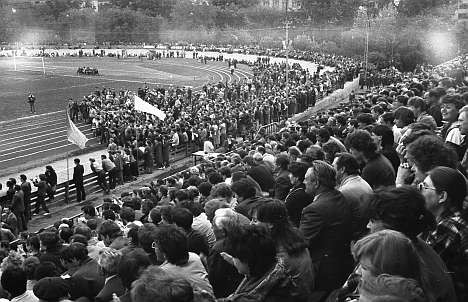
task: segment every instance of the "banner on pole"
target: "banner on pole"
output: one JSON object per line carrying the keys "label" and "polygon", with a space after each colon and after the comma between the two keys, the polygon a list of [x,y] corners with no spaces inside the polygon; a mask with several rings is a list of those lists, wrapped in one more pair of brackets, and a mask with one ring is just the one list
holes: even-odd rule
{"label": "banner on pole", "polygon": [[86,143],[88,140],[85,135],[81,132],[71,120],[69,115],[67,111],[67,137],[68,141],[76,145],[81,149],[83,149],[86,147]]}
{"label": "banner on pole", "polygon": [[157,117],[161,120],[163,120],[166,118],[166,114],[162,111],[156,107],[146,102],[136,95],[134,97],[134,102],[135,110],[153,115]]}

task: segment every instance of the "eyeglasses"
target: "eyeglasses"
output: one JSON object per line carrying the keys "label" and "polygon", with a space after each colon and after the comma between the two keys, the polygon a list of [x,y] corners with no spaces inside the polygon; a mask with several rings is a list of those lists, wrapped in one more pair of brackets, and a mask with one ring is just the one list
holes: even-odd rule
{"label": "eyeglasses", "polygon": [[430,190],[437,191],[437,189],[433,187],[429,187],[428,185],[423,182],[424,183],[419,183],[418,185],[418,189],[421,191],[426,190]]}

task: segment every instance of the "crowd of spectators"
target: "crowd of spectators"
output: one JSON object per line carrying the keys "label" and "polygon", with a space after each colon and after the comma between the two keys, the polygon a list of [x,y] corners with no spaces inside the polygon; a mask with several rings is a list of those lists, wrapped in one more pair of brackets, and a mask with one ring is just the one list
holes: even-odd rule
{"label": "crowd of spectators", "polygon": [[[139,160],[144,161],[145,171],[151,172],[153,168],[164,168],[169,166],[170,149],[180,145],[191,144],[203,149],[205,141],[210,141],[214,148],[210,151],[224,152],[231,150],[238,139],[251,139],[261,126],[284,120],[297,113],[302,112],[315,105],[316,101],[338,89],[343,88],[344,83],[357,77],[359,73],[359,64],[355,60],[337,57],[334,65],[330,56],[302,55],[301,59],[316,60],[318,67],[316,72],[312,72],[296,64],[290,69],[288,82],[289,86],[286,90],[285,64],[270,63],[260,57],[256,63],[242,62],[252,67],[253,77],[240,82],[208,84],[204,85],[200,91],[194,91],[188,87],[151,88],[146,85],[136,92],[104,88],[84,97],[81,101],[69,99],[70,116],[73,121],[81,120],[92,124],[93,134],[100,138],[100,143],[112,145],[111,160],[115,162],[114,155],[122,156],[123,164],[119,164],[118,170],[124,171],[124,179],[130,179],[137,176],[138,171],[129,167]],[[134,94],[163,111],[167,115],[164,120],[135,111],[133,102]],[[322,72],[327,64],[332,64],[333,69]],[[232,60],[227,60],[230,66]]]}
{"label": "crowd of spectators", "polygon": [[[288,123],[277,133],[257,136],[249,142],[238,143],[233,152],[222,154],[166,179],[156,179],[145,186],[123,194],[119,198],[105,197],[99,212],[92,206],[83,207],[83,218],[76,222],[63,218],[54,227],[38,234],[27,235],[15,251],[3,252],[1,283],[5,298],[49,301],[349,301],[468,301],[468,212],[466,204],[468,163],[465,137],[468,132],[468,56],[462,56],[443,65],[407,73],[399,73],[399,77],[385,85],[369,86],[369,92],[350,96],[349,102],[327,110],[299,124]],[[110,155],[119,146],[113,141],[109,141]],[[453,70],[462,70],[463,77],[453,77]]]}
{"label": "crowd of spectators", "polygon": [[[69,114],[73,121],[82,121],[91,124],[95,136],[100,138],[100,143],[109,145],[109,156],[102,159],[101,164],[95,159],[90,159],[91,170],[98,176],[98,183],[106,194],[124,181],[134,180],[139,174],[139,163],[144,164],[144,172],[151,173],[155,167],[161,169],[169,167],[171,149],[187,145],[194,146],[191,150],[203,149],[208,152],[225,152],[231,150],[239,139],[251,139],[261,126],[281,121],[314,105],[317,100],[343,87],[344,83],[356,77],[359,71],[357,62],[351,59],[337,58],[337,63],[326,56],[303,54],[300,59],[314,60],[319,66],[316,72],[312,73],[296,64],[291,68],[289,75],[289,89],[286,93],[285,64],[271,63],[262,56],[254,63],[244,61],[238,62],[252,66],[253,77],[241,82],[206,84],[201,91],[192,91],[190,87],[151,88],[146,85],[138,90],[135,94],[166,113],[167,118],[163,120],[134,111],[133,91],[106,88],[97,90],[80,100],[69,99]],[[14,208],[11,217],[16,217],[17,225],[13,223],[13,228],[21,231],[27,228],[27,218],[31,216],[30,197],[31,190],[26,188],[34,185],[38,190],[38,199],[33,213],[38,214],[41,208],[46,216],[49,212],[46,203],[46,198],[53,199],[57,184],[57,177],[52,167],[48,166],[48,171],[36,181],[21,180],[17,191],[15,188],[17,179],[9,179],[3,191],[0,187],[0,202],[2,209]],[[237,60],[226,59],[228,66],[237,67]],[[335,68],[326,72],[320,72],[329,63]],[[204,60],[223,60],[223,56],[204,58]],[[77,202],[83,201],[85,194],[77,194]],[[16,204],[22,204],[18,213]],[[105,176],[109,176],[108,184]]]}

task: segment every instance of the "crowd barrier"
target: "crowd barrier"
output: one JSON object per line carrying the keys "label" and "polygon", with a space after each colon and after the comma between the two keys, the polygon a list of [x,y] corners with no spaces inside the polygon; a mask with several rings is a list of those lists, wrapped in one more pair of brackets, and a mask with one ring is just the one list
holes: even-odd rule
{"label": "crowd barrier", "polygon": [[278,122],[274,122],[269,124],[268,124],[261,127],[257,130],[255,137],[256,137],[260,134],[267,135],[267,136],[278,132],[279,130],[279,124]]}
{"label": "crowd barrier", "polygon": [[[174,147],[171,151],[171,162],[173,162],[188,157],[193,152],[198,151],[198,146],[194,143],[187,143]],[[84,177],[85,189],[87,194],[97,193],[103,190],[97,185],[97,175],[89,174]],[[163,172],[158,178],[162,178],[165,182],[169,178],[178,173],[187,171],[191,168],[182,168]],[[56,197],[59,196],[65,198],[65,192],[66,182],[61,184],[57,185]],[[84,214],[81,212],[73,216],[66,218],[72,221],[75,226],[78,222],[78,221]],[[10,249],[16,249],[17,245],[23,242],[20,238],[10,242]],[[70,198],[75,197],[76,191],[74,184],[70,184],[69,190]],[[50,225],[39,230],[33,233],[37,234],[47,229],[51,229],[54,225]],[[103,203],[95,207],[98,214],[102,213]],[[239,150],[235,150],[225,153],[226,156]],[[35,191],[34,197],[30,200],[37,199],[37,194]],[[31,205],[31,209],[36,204],[32,200]],[[268,126],[278,123],[274,123],[264,126]],[[142,166],[140,162],[138,166]],[[47,198],[46,201],[50,201]]]}
{"label": "crowd barrier", "polygon": [[[74,183],[62,182],[64,183],[57,184],[56,189],[55,195],[54,202],[76,200],[76,187]],[[199,146],[194,143],[186,143],[171,148],[170,157],[170,164],[176,161],[190,156],[192,152],[199,151]],[[102,190],[99,186],[97,182],[97,177],[93,172],[84,176],[84,184],[85,190],[87,195],[99,192]],[[38,195],[37,191],[31,193],[31,209],[34,209]],[[142,167],[144,162],[143,160],[138,160],[139,167]],[[52,202],[49,197],[46,197],[46,202]]]}

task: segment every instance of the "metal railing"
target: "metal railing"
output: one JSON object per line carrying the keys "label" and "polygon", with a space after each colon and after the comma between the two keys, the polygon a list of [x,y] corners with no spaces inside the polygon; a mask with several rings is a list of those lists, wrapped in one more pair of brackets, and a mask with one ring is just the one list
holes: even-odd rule
{"label": "metal railing", "polygon": [[[194,143],[190,143],[182,144],[171,148],[170,155],[170,162],[173,162],[189,156],[193,152],[198,150],[198,146]],[[67,194],[67,182],[63,182],[56,185],[56,191],[54,195],[54,202],[63,201],[67,201],[67,196],[69,201],[74,199],[72,198],[76,198],[76,188],[75,184],[71,183],[68,184],[68,197]],[[84,187],[88,195],[94,193],[102,191],[97,182],[97,177],[93,172],[84,176]],[[38,196],[37,191],[31,193],[31,200],[30,204],[32,210],[35,206]],[[144,161],[139,159],[138,162],[139,167],[142,167],[144,165]],[[51,202],[50,197],[45,197],[46,202]]]}
{"label": "metal railing", "polygon": [[[198,146],[194,143],[189,143],[185,144],[182,144],[172,148],[170,160],[173,162],[181,159],[186,158],[191,155],[191,153],[198,150]],[[85,189],[88,194],[97,193],[103,190],[98,186],[97,181],[97,175],[89,174],[84,177]],[[190,168],[183,169],[178,170],[178,169],[167,171],[163,173],[158,177],[165,181],[169,178],[178,173],[189,171]],[[56,196],[64,196],[66,183],[62,183],[59,185],[57,185],[57,191]],[[84,214],[81,212],[77,214],[67,218],[72,221],[75,226],[78,221]],[[24,241],[20,238],[19,238],[9,243],[11,249],[15,249],[19,244]],[[49,225],[34,232],[33,234],[38,234],[46,230],[54,227],[53,225]],[[73,183],[69,189],[70,194],[72,195],[76,194],[76,189]],[[102,203],[94,208],[96,208],[97,213],[101,213],[103,205]],[[228,155],[238,150],[234,150],[224,154]],[[35,194],[34,198],[37,199],[37,194]],[[32,205],[36,203],[32,202],[31,207],[32,209]],[[138,165],[141,166],[141,163]]]}
{"label": "metal railing", "polygon": [[269,124],[261,126],[257,131],[255,136],[256,138],[259,134],[266,135],[270,135],[278,132],[279,130],[279,124],[278,122],[274,122]]}

